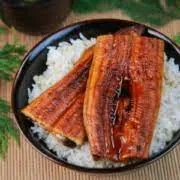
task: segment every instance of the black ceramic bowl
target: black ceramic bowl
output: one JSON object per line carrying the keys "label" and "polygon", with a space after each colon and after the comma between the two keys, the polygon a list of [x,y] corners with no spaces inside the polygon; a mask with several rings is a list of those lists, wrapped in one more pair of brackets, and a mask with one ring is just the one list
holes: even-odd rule
{"label": "black ceramic bowl", "polygon": [[[20,111],[23,107],[27,105],[28,99],[27,88],[30,87],[33,82],[33,76],[41,74],[46,68],[46,57],[48,51],[46,47],[53,45],[58,45],[58,42],[63,41],[67,41],[71,38],[78,38],[80,32],[84,34],[87,38],[93,37],[97,37],[99,35],[116,32],[118,30],[125,27],[136,25],[137,23],[129,21],[110,19],[99,19],[97,20],[92,20],[80,22],[66,27],[50,35],[44,39],[33,48],[24,59],[24,60],[16,76],[13,87],[12,94],[12,106],[16,119],[17,123],[23,134],[30,143],[40,152],[47,157],[60,165],[77,170],[86,172],[103,173],[121,172],[138,168],[146,165],[158,159],[164,155],[179,143],[180,139],[180,130],[174,134],[172,140],[168,143],[163,151],[147,160],[123,167],[107,169],[101,169],[80,167],[75,165],[70,164],[63,160],[59,160],[56,155],[48,149],[44,143],[32,135],[30,128],[32,126],[32,122],[25,117]],[[174,62],[180,66],[180,51],[179,47],[166,36],[149,27],[145,26],[145,31],[143,35],[150,37],[156,37],[164,40],[165,44],[165,51],[168,57],[173,57],[177,60]],[[157,35],[151,35],[155,33]],[[151,31],[151,33],[148,32]]]}

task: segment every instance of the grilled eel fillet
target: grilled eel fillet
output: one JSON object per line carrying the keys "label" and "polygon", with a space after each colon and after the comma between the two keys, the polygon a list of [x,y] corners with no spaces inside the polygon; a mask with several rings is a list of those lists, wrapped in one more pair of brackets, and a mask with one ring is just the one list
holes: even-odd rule
{"label": "grilled eel fillet", "polygon": [[[94,51],[94,55],[85,94],[84,108],[83,112],[84,116],[84,123],[91,149],[92,155],[118,161],[124,161],[128,159],[135,158],[143,159],[148,157],[148,152],[160,104],[163,70],[163,61],[164,45],[162,41],[155,39],[131,35],[122,35],[116,34],[115,36],[111,35],[99,36]],[[129,84],[130,98],[123,98],[119,97],[119,93],[121,93],[123,83],[126,79],[130,79]],[[122,117],[122,109],[126,111],[130,99],[130,110]]]}
{"label": "grilled eel fillet", "polygon": [[82,144],[86,135],[83,123],[83,108],[84,94],[86,87],[87,80],[90,66],[92,61],[93,53],[93,47],[85,51],[85,52],[80,59],[75,65],[74,67],[66,76],[44,92],[30,104],[22,110],[23,114],[42,125],[45,129],[53,133],[62,135],[73,141],[77,144]]}
{"label": "grilled eel fillet", "polygon": [[116,94],[116,90],[121,88],[123,73],[126,73],[128,67],[125,62],[127,61],[126,54],[130,53],[127,50],[130,45],[128,40],[129,36],[122,36],[122,39],[116,37],[120,36],[107,35],[97,37],[97,42],[94,49],[94,56],[90,70],[87,86],[85,94],[84,109],[83,113],[84,115],[84,123],[86,130],[91,149],[92,154],[96,156],[105,158],[112,159],[115,153],[111,153],[114,149],[113,131],[112,127],[114,118],[114,114],[116,107],[117,101]]}
{"label": "grilled eel fillet", "polygon": [[120,133],[123,134],[120,136],[121,140],[121,150],[119,154],[119,159],[124,160],[138,158],[144,159],[148,158],[149,150],[159,110],[160,106],[162,85],[164,61],[164,44],[161,40],[144,37],[136,37],[132,42],[132,50],[131,54],[130,63],[131,93],[131,104],[132,108],[129,114],[129,118],[121,124],[121,129]]}

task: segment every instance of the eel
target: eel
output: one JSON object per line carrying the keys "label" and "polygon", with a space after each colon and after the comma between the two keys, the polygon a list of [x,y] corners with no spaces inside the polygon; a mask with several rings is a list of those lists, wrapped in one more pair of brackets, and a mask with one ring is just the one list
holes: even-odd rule
{"label": "eel", "polygon": [[121,36],[105,35],[97,37],[97,42],[94,49],[94,56],[90,70],[89,76],[85,93],[84,108],[83,112],[84,116],[84,123],[86,130],[91,149],[91,151],[94,156],[111,159],[117,159],[118,157],[114,151],[120,147],[114,147],[118,144],[114,144],[112,127],[115,120],[115,114],[116,108],[118,101],[118,92],[121,88],[122,82],[124,77],[128,76],[128,59],[130,51],[131,36]]}
{"label": "eel", "polygon": [[[98,36],[94,51],[94,55],[90,71],[85,94],[83,114],[84,118],[84,124],[90,145],[91,150],[93,157],[99,157],[116,161],[125,161],[131,159],[144,159],[148,157],[148,153],[160,105],[163,70],[163,64],[164,46],[163,41],[153,38],[142,37],[131,31],[127,35],[121,34]],[[124,87],[127,93],[122,92]]]}
{"label": "eel", "polygon": [[[90,67],[93,56],[93,46],[92,48],[87,49],[82,56],[74,66],[72,70],[62,79],[49,88],[22,110],[22,113],[33,120],[37,122],[50,132],[55,133],[59,133],[64,136],[73,141],[77,144],[82,144],[85,138],[85,130],[83,124],[83,105],[82,101],[83,101],[82,95],[85,91]],[[76,113],[71,113],[74,111],[79,111]],[[78,129],[79,133],[75,130]]]}
{"label": "eel", "polygon": [[131,92],[131,109],[129,113],[129,118],[122,123],[121,124],[120,136],[121,142],[121,149],[119,154],[119,158],[121,161],[125,161],[129,159],[144,159],[148,158],[150,145],[155,127],[160,106],[161,98],[162,83],[163,81],[164,45],[163,41],[154,38],[140,37],[136,37],[132,42],[132,49],[130,61],[130,72],[131,86],[130,84]]}

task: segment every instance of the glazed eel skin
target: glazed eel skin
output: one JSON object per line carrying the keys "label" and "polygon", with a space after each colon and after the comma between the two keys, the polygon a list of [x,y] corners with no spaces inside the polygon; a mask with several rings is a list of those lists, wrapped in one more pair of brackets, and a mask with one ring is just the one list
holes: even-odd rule
{"label": "glazed eel skin", "polygon": [[144,159],[148,158],[149,150],[159,110],[160,106],[161,98],[162,83],[163,79],[164,55],[164,45],[163,41],[156,39],[144,37],[135,37],[132,42],[132,47],[130,61],[130,75],[131,83],[130,81],[131,95],[131,108],[128,119],[121,123],[121,129],[120,133],[121,143],[121,148],[119,154],[119,160],[134,159],[139,158]]}
{"label": "glazed eel skin", "polygon": [[[123,35],[116,33],[118,34],[112,35],[99,36],[94,50],[94,56],[91,67],[85,95],[84,108],[83,112],[84,116],[84,123],[91,149],[92,154],[96,157],[100,157],[117,161],[125,161],[131,159],[143,159],[147,158],[159,109],[161,97],[161,91],[163,72],[164,45],[161,40],[133,35]],[[126,94],[123,91],[124,85]]]}
{"label": "glazed eel skin", "polygon": [[80,59],[73,68],[63,79],[59,81],[40,95],[39,97],[32,101],[29,105],[25,107],[22,111],[26,116],[37,122],[50,132],[64,136],[73,141],[77,144],[83,144],[86,135],[83,123],[83,110],[84,94],[88,77],[89,71],[93,56],[93,47],[85,51]]}

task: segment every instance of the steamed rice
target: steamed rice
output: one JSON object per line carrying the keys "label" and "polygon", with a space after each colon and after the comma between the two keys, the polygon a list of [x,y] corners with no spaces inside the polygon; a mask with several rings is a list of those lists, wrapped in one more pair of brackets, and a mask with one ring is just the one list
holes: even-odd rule
{"label": "steamed rice", "polygon": [[[165,61],[165,73],[163,87],[162,98],[160,110],[150,150],[150,155],[156,154],[165,148],[167,142],[171,140],[173,136],[174,132],[180,129],[180,75],[179,66],[174,64],[174,60],[175,59],[171,58],[167,61]],[[96,43],[96,39],[92,38],[89,40],[85,38],[81,33],[80,38],[75,40],[71,39],[70,42],[61,42],[58,47],[48,47],[49,51],[47,57],[47,70],[43,72],[43,74],[39,76],[34,76],[34,83],[31,89],[33,90],[28,89],[29,101],[30,102],[41,94],[45,90],[51,86],[60,79],[64,77],[72,68],[74,64],[80,57],[85,50]],[[46,144],[49,149],[55,152],[58,158],[66,161],[73,164],[85,167],[94,167],[99,168],[108,167],[125,166],[121,163],[116,163],[106,160],[94,161],[91,154],[89,145],[87,142],[81,146],[77,147],[73,149],[65,146],[60,142],[51,134],[47,132],[36,123],[31,129],[33,134],[37,134],[39,138],[43,140]]]}

